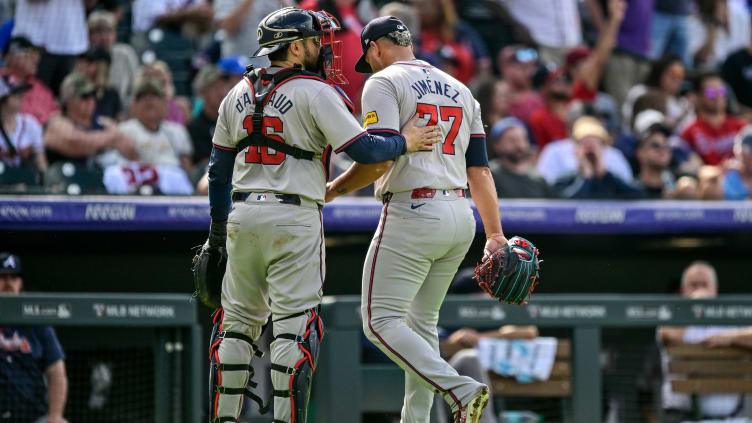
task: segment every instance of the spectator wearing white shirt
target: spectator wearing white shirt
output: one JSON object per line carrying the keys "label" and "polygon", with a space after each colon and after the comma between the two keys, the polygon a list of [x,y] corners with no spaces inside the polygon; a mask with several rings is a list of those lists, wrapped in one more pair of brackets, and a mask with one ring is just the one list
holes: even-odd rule
{"label": "spectator wearing white shirt", "polygon": [[193,193],[193,185],[188,178],[191,168],[193,147],[187,130],[181,125],[164,120],[167,114],[167,101],[161,84],[157,81],[148,78],[140,81],[136,86],[132,106],[133,118],[120,124],[118,129],[134,140],[137,152],[135,161],[131,162],[121,158],[108,157],[103,182],[108,192],[114,194],[123,194],[132,193],[138,190],[142,193],[152,193],[154,188],[163,194],[189,195]]}
{"label": "spectator wearing white shirt", "polygon": [[137,153],[136,161],[147,164],[181,167],[185,170],[190,170],[192,166],[192,157],[193,147],[187,130],[181,125],[165,120],[167,113],[167,103],[164,91],[160,83],[146,78],[136,88],[134,95],[132,112],[134,117],[120,124],[120,130],[135,140]]}
{"label": "spectator wearing white shirt", "polygon": [[715,69],[721,66],[727,57],[734,52],[749,45],[751,29],[750,11],[743,3],[726,0],[699,0],[700,13],[690,18],[690,28],[689,49],[694,59],[694,68],[705,69]]}
{"label": "spectator wearing white shirt", "polygon": [[[541,176],[545,179],[548,184],[552,185],[558,180],[568,175],[576,172],[579,165],[579,161],[575,152],[576,143],[570,138],[562,140],[554,141],[549,143],[544,147],[539,156],[537,164],[537,169]],[[603,147],[603,162],[605,170],[627,183],[631,183],[633,179],[633,173],[629,164],[624,156],[619,150],[606,143]]]}
{"label": "spectator wearing white shirt", "polygon": [[43,173],[47,168],[47,161],[44,149],[42,127],[33,116],[21,113],[23,102],[23,93],[31,87],[23,83],[14,84],[5,78],[0,77],[0,162],[12,167],[29,167]]}
{"label": "spectator wearing white shirt", "polygon": [[34,45],[44,48],[45,51],[41,58],[37,75],[57,96],[62,81],[70,72],[73,68],[76,57],[88,49],[88,39],[85,15],[84,0],[18,0],[15,15],[15,24],[13,30],[13,36],[23,36],[29,39]]}
{"label": "spectator wearing white shirt", "polygon": [[[693,399],[692,395],[673,392],[671,388],[671,381],[678,376],[668,373],[669,358],[666,352],[666,346],[684,343],[693,344],[704,344],[707,348],[733,346],[752,349],[752,327],[711,326],[690,326],[688,327],[659,327],[657,333],[663,377],[661,390],[660,421],[667,423],[675,423],[699,418],[719,421],[726,418],[738,417],[742,409],[742,394],[735,393],[702,394]],[[694,261],[684,271],[681,278],[680,295],[684,298],[698,299],[705,298],[715,298],[718,293],[718,278],[713,265],[703,261]]]}
{"label": "spectator wearing white shirt", "polygon": [[117,90],[122,104],[126,110],[130,99],[133,86],[140,64],[135,52],[130,45],[116,42],[116,19],[114,14],[107,11],[100,10],[91,13],[87,21],[89,33],[89,41],[92,47],[100,47],[105,49],[111,54],[111,63],[109,70],[108,83]]}
{"label": "spectator wearing white shirt", "polygon": [[562,65],[564,56],[568,50],[581,44],[582,40],[581,22],[577,0],[501,0],[515,19],[528,28],[535,42],[539,44],[539,51],[544,62]]}
{"label": "spectator wearing white shirt", "polygon": [[212,20],[212,6],[204,0],[134,0],[132,7],[132,28],[134,33],[143,33],[156,26],[171,27],[175,29],[183,29],[183,25],[188,25],[199,31],[208,30]]}
{"label": "spectator wearing white shirt", "polygon": [[[645,195],[642,190],[626,182],[619,176],[610,171],[605,165],[605,152],[610,143],[611,138],[601,122],[597,118],[590,116],[583,116],[573,122],[571,136],[574,141],[573,154],[576,164],[574,172],[565,175],[556,180],[553,186],[562,198],[595,199],[641,198]],[[559,156],[560,160],[565,158]]]}

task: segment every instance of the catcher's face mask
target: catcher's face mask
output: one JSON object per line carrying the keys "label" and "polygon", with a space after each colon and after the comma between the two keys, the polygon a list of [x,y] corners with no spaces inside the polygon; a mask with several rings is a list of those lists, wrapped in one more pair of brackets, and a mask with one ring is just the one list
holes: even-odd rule
{"label": "catcher's face mask", "polygon": [[342,73],[342,57],[341,53],[342,47],[342,41],[335,40],[334,32],[340,30],[341,26],[335,17],[324,11],[311,12],[318,20],[320,27],[320,34],[321,48],[319,56],[319,67],[326,79],[340,85],[349,83]]}

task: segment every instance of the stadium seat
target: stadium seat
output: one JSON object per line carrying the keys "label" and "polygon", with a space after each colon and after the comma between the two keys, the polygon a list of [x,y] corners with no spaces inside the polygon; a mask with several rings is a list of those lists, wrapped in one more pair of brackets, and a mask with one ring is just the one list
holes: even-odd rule
{"label": "stadium seat", "polygon": [[102,182],[103,175],[101,171],[82,167],[70,162],[59,162],[50,166],[44,177],[44,184],[46,192],[52,194],[66,194],[70,195],[93,194],[106,194],[105,188]]}
{"label": "stadium seat", "polygon": [[155,28],[150,30],[147,37],[149,46],[148,49],[141,57],[151,56],[165,62],[172,73],[173,81],[175,88],[175,95],[185,96],[189,96],[191,93],[190,83],[191,77],[190,73],[192,68],[191,63],[194,50],[193,42],[189,39],[176,32],[160,28]]}
{"label": "stadium seat", "polygon": [[30,188],[38,185],[39,179],[39,174],[34,170],[24,167],[15,167],[9,166],[2,162],[0,162],[0,193],[24,193],[29,192]]}

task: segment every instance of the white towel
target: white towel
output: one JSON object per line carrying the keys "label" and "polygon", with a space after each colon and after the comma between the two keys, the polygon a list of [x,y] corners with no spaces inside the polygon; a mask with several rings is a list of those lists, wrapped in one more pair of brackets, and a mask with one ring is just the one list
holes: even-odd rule
{"label": "white towel", "polygon": [[515,377],[520,383],[548,380],[555,360],[557,345],[556,338],[547,337],[530,340],[512,340],[492,338],[482,338],[476,348],[480,361],[485,368],[493,371],[498,374],[509,377]]}

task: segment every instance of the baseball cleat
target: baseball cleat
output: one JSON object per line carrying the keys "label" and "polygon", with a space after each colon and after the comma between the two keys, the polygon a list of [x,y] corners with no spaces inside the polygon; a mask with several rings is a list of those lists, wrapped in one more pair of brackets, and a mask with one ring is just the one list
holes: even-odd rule
{"label": "baseball cleat", "polygon": [[476,397],[471,400],[469,404],[463,407],[454,414],[454,423],[478,423],[485,407],[487,406],[489,399],[489,391],[488,387],[484,385]]}

